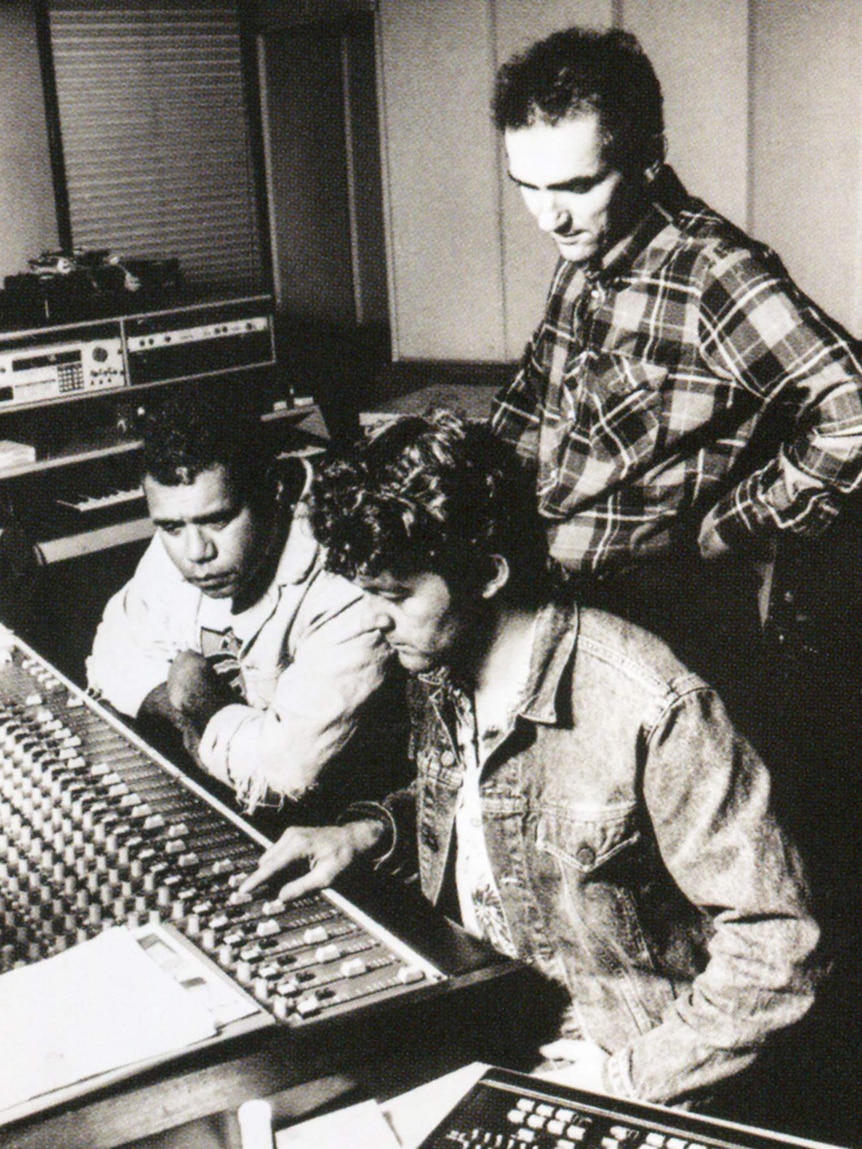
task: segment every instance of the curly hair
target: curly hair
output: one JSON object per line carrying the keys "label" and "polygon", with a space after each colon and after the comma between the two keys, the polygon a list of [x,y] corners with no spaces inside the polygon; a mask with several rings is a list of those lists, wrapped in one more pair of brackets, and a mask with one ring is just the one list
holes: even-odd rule
{"label": "curly hair", "polygon": [[439,407],[422,416],[405,416],[388,425],[361,445],[354,459],[333,459],[319,471],[310,495],[310,519],[315,535],[327,550],[326,568],[349,579],[378,576],[385,571],[401,578],[427,572],[437,573],[467,592],[484,585],[493,572],[492,555],[503,555],[510,567],[509,593],[532,601],[544,587],[547,558],[545,535],[536,509],[534,490],[512,449],[497,439],[487,426],[473,423],[457,413]]}
{"label": "curly hair", "polygon": [[499,131],[529,127],[538,121],[553,125],[563,119],[591,113],[598,116],[606,162],[628,175],[643,172],[664,154],[663,96],[651,63],[634,34],[617,29],[603,31],[574,27],[554,33],[507,61],[498,69],[492,102],[493,119]]}
{"label": "curly hair", "polygon": [[274,460],[271,454],[261,450],[260,425],[249,415],[222,399],[200,393],[192,395],[185,393],[174,395],[148,413],[142,425],[143,449],[140,468],[142,477],[149,476],[163,485],[174,486],[192,484],[199,474],[220,466],[226,469],[237,493],[246,501],[254,501],[270,489],[269,477]]}

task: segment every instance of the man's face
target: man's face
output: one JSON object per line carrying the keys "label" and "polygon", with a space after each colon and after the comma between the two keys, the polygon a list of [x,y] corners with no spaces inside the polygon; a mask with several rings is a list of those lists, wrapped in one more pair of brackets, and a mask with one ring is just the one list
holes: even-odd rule
{"label": "man's face", "polygon": [[527,127],[506,130],[504,137],[510,178],[519,186],[526,204],[541,229],[554,239],[563,258],[578,263],[603,255],[624,235],[634,222],[636,197],[630,180],[603,160],[599,123],[596,114],[584,114],[552,125],[539,121]]}
{"label": "man's face", "polygon": [[185,580],[211,598],[233,598],[256,570],[265,551],[266,531],[258,516],[239,498],[225,468],[218,466],[199,474],[191,484],[164,485],[145,475],[143,486],[151,519],[160,532],[165,549]]}
{"label": "man's face", "polygon": [[472,613],[468,603],[457,601],[445,580],[437,574],[427,573],[401,578],[385,573],[373,578],[359,578],[357,583],[372,599],[377,610],[376,622],[407,671],[423,673],[452,662],[470,628],[469,621]]}

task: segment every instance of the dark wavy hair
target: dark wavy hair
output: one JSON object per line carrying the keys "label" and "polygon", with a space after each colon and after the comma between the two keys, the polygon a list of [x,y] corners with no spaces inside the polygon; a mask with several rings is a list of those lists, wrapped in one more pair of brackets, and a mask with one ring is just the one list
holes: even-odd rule
{"label": "dark wavy hair", "polygon": [[651,63],[633,34],[617,29],[603,31],[574,27],[554,33],[507,61],[498,70],[492,102],[493,119],[498,130],[526,128],[539,121],[554,125],[563,119],[591,113],[597,114],[602,134],[604,160],[626,174],[639,174],[664,156],[663,98],[661,88]]}
{"label": "dark wavy hair", "polygon": [[174,394],[146,415],[141,426],[143,449],[140,468],[141,477],[150,476],[161,484],[172,486],[190,484],[202,473],[219,466],[225,467],[238,495],[248,504],[269,495],[272,490],[273,454],[261,449],[261,430],[258,422],[225,399],[204,394]]}
{"label": "dark wavy hair", "polygon": [[491,555],[503,555],[511,568],[506,594],[529,602],[540,599],[546,582],[547,556],[545,536],[536,508],[534,490],[511,447],[498,440],[485,425],[471,422],[455,412],[437,408],[422,416],[405,416],[388,425],[361,445],[354,457],[330,460],[319,472],[311,491],[310,517],[315,536],[327,548],[326,568],[350,579],[377,576],[385,572],[402,578],[429,572],[441,575],[452,585],[468,593],[484,585],[494,572]]}

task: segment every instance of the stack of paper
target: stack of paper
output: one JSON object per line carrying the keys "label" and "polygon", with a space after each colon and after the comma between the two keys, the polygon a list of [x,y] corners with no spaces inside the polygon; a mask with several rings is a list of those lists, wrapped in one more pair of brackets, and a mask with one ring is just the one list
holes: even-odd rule
{"label": "stack of paper", "polygon": [[0,1050],[0,1111],[102,1073],[172,1052],[215,1035],[215,1027],[209,1010],[145,953],[132,935],[123,928],[115,928],[54,957],[10,972],[0,977],[0,1012],[3,1040]]}

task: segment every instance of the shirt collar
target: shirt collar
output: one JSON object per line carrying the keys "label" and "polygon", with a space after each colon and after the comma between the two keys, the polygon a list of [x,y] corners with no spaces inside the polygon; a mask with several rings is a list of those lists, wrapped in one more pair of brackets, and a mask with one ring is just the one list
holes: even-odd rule
{"label": "shirt collar", "polygon": [[[561,679],[572,658],[577,640],[579,615],[577,605],[552,603],[539,609],[535,622],[526,687],[517,711],[519,715],[532,722],[550,725],[559,724],[557,700]],[[429,696],[437,702],[464,692],[464,688],[453,675],[450,668],[445,666],[417,676],[430,688]]]}
{"label": "shirt collar", "polygon": [[308,518],[308,506],[307,499],[312,477],[311,467],[306,459],[292,461],[301,462],[305,469],[305,482],[300,496],[295,506],[286,508],[285,513],[292,514],[292,519],[285,544],[277,566],[273,582],[279,586],[300,584],[310,577],[315,567],[322,563],[322,552],[313,535]]}
{"label": "shirt collar", "polygon": [[300,584],[310,577],[316,565],[322,563],[322,552],[312,533],[308,518],[307,504],[301,500],[293,510],[293,515],[286,542],[273,581],[279,585]]}
{"label": "shirt collar", "polygon": [[601,282],[607,283],[625,276],[644,258],[651,254],[660,260],[671,250],[680,233],[675,221],[679,212],[691,199],[672,167],[664,164],[649,186],[650,199],[646,212],[632,230],[620,240],[603,256],[597,276]]}

